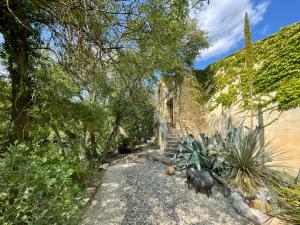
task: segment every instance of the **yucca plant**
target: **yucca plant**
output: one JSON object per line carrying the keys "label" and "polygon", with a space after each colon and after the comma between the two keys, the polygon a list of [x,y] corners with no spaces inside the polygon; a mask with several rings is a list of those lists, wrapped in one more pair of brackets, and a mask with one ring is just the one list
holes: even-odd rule
{"label": "yucca plant", "polygon": [[271,163],[276,159],[277,155],[274,150],[270,146],[270,142],[261,147],[259,141],[261,129],[257,128],[256,129],[245,134],[234,140],[230,140],[223,150],[229,153],[226,158],[226,165],[223,174],[228,182],[229,186],[233,188],[240,188],[244,192],[251,194],[253,194],[257,191],[259,187],[264,187],[268,183],[277,181],[277,178],[274,174],[272,169],[276,165]]}

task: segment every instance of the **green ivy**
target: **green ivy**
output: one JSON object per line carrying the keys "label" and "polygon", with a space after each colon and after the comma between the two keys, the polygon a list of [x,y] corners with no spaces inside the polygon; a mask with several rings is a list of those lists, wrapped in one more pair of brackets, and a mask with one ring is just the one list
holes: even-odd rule
{"label": "green ivy", "polygon": [[288,109],[298,105],[300,105],[300,79],[298,78],[293,78],[286,82],[283,82],[279,87],[275,97],[280,107],[279,109],[282,110]]}
{"label": "green ivy", "polygon": [[237,100],[238,92],[235,86],[231,84],[230,86],[229,84],[228,92],[225,93],[221,93],[216,99],[216,106],[220,104],[225,108],[228,108]]}
{"label": "green ivy", "polygon": [[[265,39],[260,41],[253,45],[256,68],[253,72],[253,80],[254,84],[253,91],[255,99],[260,103],[257,106],[266,106],[272,103],[278,103],[278,110],[285,110],[296,107],[300,105],[299,95],[300,71],[300,23],[296,23],[282,29],[277,33]],[[200,98],[207,101],[219,91],[223,90],[227,85],[232,84],[237,80],[243,81],[236,85],[236,90],[240,90],[242,94],[247,92],[246,88],[247,76],[245,69],[245,53],[244,49],[232,55],[208,66],[207,69],[195,71],[197,77],[200,85],[200,89],[202,93]],[[216,100],[215,104],[221,104],[227,108],[235,102],[237,98],[235,94],[231,95],[227,92],[220,95]],[[263,96],[268,96],[268,100],[263,101]],[[247,93],[243,97],[247,103]],[[274,91],[276,94],[272,94]]]}

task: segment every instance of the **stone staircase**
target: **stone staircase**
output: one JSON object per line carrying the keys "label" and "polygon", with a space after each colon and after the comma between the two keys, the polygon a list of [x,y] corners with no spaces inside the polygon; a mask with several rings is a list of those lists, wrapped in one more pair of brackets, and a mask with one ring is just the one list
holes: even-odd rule
{"label": "stone staircase", "polygon": [[167,143],[164,152],[165,155],[169,157],[173,157],[175,154],[179,152],[178,146],[178,142],[176,141],[183,141],[186,137],[187,136],[185,130],[176,128],[172,125],[168,125],[168,134]]}

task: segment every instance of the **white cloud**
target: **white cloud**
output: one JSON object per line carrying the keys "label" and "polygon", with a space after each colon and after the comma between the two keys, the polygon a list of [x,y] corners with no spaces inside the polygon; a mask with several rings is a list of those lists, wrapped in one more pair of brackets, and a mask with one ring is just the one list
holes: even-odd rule
{"label": "white cloud", "polygon": [[220,55],[227,52],[231,49],[235,47],[243,38],[244,17],[246,10],[248,13],[252,30],[255,25],[263,19],[263,16],[266,11],[269,4],[269,0],[262,0],[260,4],[254,5],[252,0],[211,0],[209,5],[205,7],[205,9],[200,12],[195,10],[191,12],[191,17],[196,19],[201,28],[208,32],[208,37],[211,43],[211,47],[202,51],[202,58],[207,59],[216,56]]}

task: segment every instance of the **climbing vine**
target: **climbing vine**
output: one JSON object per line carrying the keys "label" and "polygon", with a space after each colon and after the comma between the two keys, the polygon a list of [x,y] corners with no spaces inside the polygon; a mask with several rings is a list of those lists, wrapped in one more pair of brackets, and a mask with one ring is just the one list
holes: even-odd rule
{"label": "climbing vine", "polygon": [[237,100],[238,92],[237,88],[233,85],[231,85],[233,84],[229,85],[228,92],[222,94],[216,98],[216,106],[220,104],[225,108],[228,108]]}
{"label": "climbing vine", "polygon": [[[265,39],[253,45],[255,64],[255,68],[253,72],[253,92],[255,99],[255,107],[266,107],[272,104],[276,104],[279,110],[285,110],[296,107],[300,105],[300,23],[296,23],[282,29],[277,33],[272,35]],[[245,70],[245,51],[242,50],[234,54],[213,64],[209,65],[206,69],[195,71],[196,76],[200,84],[201,96],[202,101],[209,101],[218,91],[220,94],[214,101],[215,106],[222,104],[223,107],[228,108],[237,101],[237,96],[238,92],[245,93],[247,88],[246,81],[244,75],[248,76]],[[231,86],[227,91],[223,91],[229,84]],[[247,95],[243,95],[243,98],[247,98]],[[244,79],[240,78],[242,74]]]}

